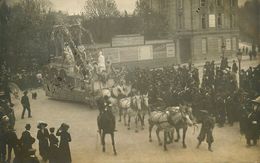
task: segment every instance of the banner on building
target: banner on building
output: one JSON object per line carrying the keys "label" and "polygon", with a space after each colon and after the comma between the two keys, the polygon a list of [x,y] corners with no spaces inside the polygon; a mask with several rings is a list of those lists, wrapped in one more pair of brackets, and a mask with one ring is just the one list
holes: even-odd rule
{"label": "banner on building", "polygon": [[127,36],[121,35],[123,36],[117,36],[112,38],[112,47],[116,47],[129,46],[140,45],[144,45],[144,36],[138,35],[125,35]]}
{"label": "banner on building", "polygon": [[120,60],[120,62],[124,62],[137,61],[138,59],[138,57],[139,47],[121,47],[123,48],[119,48]]}
{"label": "banner on building", "polygon": [[209,27],[212,28],[216,27],[216,21],[215,14],[210,14],[209,17]]}
{"label": "banner on building", "polygon": [[112,63],[119,63],[120,61],[119,49],[117,48],[105,48],[104,50],[103,48],[103,53],[107,60],[108,60]]}
{"label": "banner on building", "polygon": [[166,44],[166,48],[167,54],[166,52],[167,56],[168,57],[175,57],[175,43],[170,43],[172,44]]}
{"label": "banner on building", "polygon": [[152,49],[153,51],[152,46],[141,46],[139,47],[138,60],[148,60],[153,59],[153,54]]}
{"label": "banner on building", "polygon": [[153,57],[154,59],[159,58],[166,58],[167,54],[166,44],[154,44],[153,47]]}

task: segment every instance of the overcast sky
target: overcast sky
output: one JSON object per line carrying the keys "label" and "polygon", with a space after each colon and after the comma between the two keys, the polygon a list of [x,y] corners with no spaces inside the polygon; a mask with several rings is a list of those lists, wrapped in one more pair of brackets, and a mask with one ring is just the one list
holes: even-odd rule
{"label": "overcast sky", "polygon": [[[53,4],[54,5],[54,9],[58,10],[67,11],[68,11],[69,14],[76,14],[82,12],[82,10],[84,6],[86,0],[50,0]],[[131,12],[134,10],[135,7],[135,4],[136,0],[115,0],[120,11],[128,10],[126,11]],[[241,5],[247,0],[239,0],[239,4]]]}
{"label": "overcast sky", "polygon": [[[70,14],[76,14],[81,13],[84,6],[86,0],[49,0],[53,3],[53,7],[55,10],[59,10],[67,12]],[[135,4],[136,0],[115,0],[117,4],[119,10],[122,11],[126,10],[131,13],[134,9],[135,8]],[[247,1],[245,0],[238,0],[240,6],[244,4]],[[18,0],[5,0],[8,2],[16,2],[20,0]],[[1,0],[0,1],[1,3]]]}
{"label": "overcast sky", "polygon": [[[58,10],[67,11],[68,11],[69,14],[79,13],[83,11],[82,10],[84,6],[86,0],[50,0],[53,4],[54,9]],[[119,10],[122,11],[127,10],[128,12],[132,12],[134,10],[135,6],[135,4],[136,0],[115,0],[117,4]]]}

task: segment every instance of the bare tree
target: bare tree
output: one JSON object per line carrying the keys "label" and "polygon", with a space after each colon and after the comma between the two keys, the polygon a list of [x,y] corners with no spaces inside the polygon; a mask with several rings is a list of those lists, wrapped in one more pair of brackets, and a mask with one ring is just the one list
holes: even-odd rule
{"label": "bare tree", "polygon": [[112,17],[119,16],[120,13],[114,0],[87,0],[85,3],[84,10],[85,8],[85,13],[88,18],[99,18]]}

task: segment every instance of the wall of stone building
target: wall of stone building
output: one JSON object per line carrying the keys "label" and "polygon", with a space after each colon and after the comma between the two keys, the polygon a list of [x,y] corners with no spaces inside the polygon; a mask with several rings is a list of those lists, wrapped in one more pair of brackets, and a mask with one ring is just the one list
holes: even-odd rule
{"label": "wall of stone building", "polygon": [[192,25],[192,30],[200,30],[201,28],[201,20],[200,22],[201,18],[201,13],[200,11],[202,10],[197,10],[200,8],[199,1],[201,0],[193,0],[192,5],[191,3],[192,21],[193,27]]}
{"label": "wall of stone building", "polygon": [[[230,39],[230,50],[225,49],[224,52],[225,57],[232,58],[234,58],[235,57],[238,50],[238,43],[239,37],[238,33],[228,34],[223,34],[213,34],[201,35],[193,36],[193,38],[192,40],[194,45],[193,47],[193,51],[192,60],[196,62],[197,61],[217,60],[219,60],[223,53],[221,47],[224,40],[225,44],[227,39]],[[202,39],[206,39],[207,41],[207,50],[206,54],[202,54]],[[221,42],[218,41],[222,40],[221,41]]]}
{"label": "wall of stone building", "polygon": [[191,1],[189,0],[183,0],[183,5],[184,21],[184,29],[186,30],[190,30],[192,29],[192,25],[191,21],[192,23],[191,19],[192,21],[191,8]]}
{"label": "wall of stone building", "polygon": [[168,14],[170,15],[168,15],[169,19],[168,17],[169,25],[169,31],[174,33],[177,29],[177,21],[178,23],[176,13],[177,13],[176,8],[177,10],[177,2],[176,0],[172,1],[174,0],[170,0],[169,2],[168,0],[169,6],[169,10]]}

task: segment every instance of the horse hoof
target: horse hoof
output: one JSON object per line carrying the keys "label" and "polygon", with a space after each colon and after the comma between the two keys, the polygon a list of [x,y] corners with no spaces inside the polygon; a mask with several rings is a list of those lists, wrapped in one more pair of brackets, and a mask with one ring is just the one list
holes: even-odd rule
{"label": "horse hoof", "polygon": [[114,152],[114,156],[117,156],[117,152]]}
{"label": "horse hoof", "polygon": [[135,133],[138,133],[138,130],[135,130]]}
{"label": "horse hoof", "polygon": [[121,122],[121,120],[118,120],[118,122]]}
{"label": "horse hoof", "polygon": [[159,143],[159,146],[162,146],[162,143]]}
{"label": "horse hoof", "polygon": [[178,142],[180,140],[175,140],[175,142]]}
{"label": "horse hoof", "polygon": [[186,149],[188,147],[185,145],[183,145],[183,148]]}
{"label": "horse hoof", "polygon": [[151,138],[149,141],[150,142],[152,142]]}
{"label": "horse hoof", "polygon": [[144,130],[144,127],[142,127],[141,130]]}
{"label": "horse hoof", "polygon": [[101,150],[104,152],[105,152],[105,149]]}
{"label": "horse hoof", "polygon": [[130,130],[130,127],[126,128],[129,130]]}
{"label": "horse hoof", "polygon": [[164,148],[164,151],[168,151],[168,149],[166,148]]}

